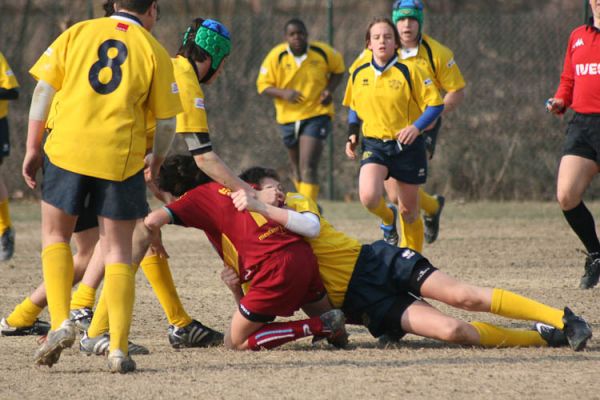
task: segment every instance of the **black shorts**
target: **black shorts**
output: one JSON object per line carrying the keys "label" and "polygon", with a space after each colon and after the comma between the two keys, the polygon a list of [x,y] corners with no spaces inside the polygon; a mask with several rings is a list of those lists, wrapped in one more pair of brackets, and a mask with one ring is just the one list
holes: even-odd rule
{"label": "black shorts", "polygon": [[78,174],[61,168],[51,163],[45,155],[42,188],[42,200],[58,208],[71,215],[82,215],[87,208],[91,208],[96,215],[116,220],[131,220],[145,217],[148,213],[148,208],[143,170],[121,182],[102,179]]}
{"label": "black shorts", "polygon": [[287,148],[291,148],[297,145],[299,136],[302,135],[310,136],[318,139],[325,140],[332,130],[332,121],[330,115],[322,115],[295,122],[280,125],[280,129],[283,142]]}
{"label": "black shorts", "polygon": [[427,159],[425,147],[425,138],[420,134],[411,145],[399,145],[397,141],[393,140],[385,141],[367,137],[363,138],[362,143],[362,155],[361,166],[371,163],[382,165],[388,169],[388,175],[386,179],[391,177],[401,182],[412,184],[425,184],[427,175]]}
{"label": "black shorts", "polygon": [[422,134],[425,140],[426,149],[430,160],[432,159],[435,152],[437,141],[438,135],[442,125],[442,119],[443,118],[439,117],[436,122],[436,123],[432,129],[424,131]]}
{"label": "black shorts", "polygon": [[74,233],[81,232],[90,229],[94,228],[99,227],[98,218],[95,212],[94,206],[90,200],[91,195],[90,197],[89,193],[85,200],[83,208],[78,216],[76,224],[74,229]]}
{"label": "black shorts", "polygon": [[583,114],[575,113],[568,125],[567,130],[567,134],[563,149],[562,155],[573,155],[582,157],[596,162],[600,164],[600,114]]}
{"label": "black shorts", "polygon": [[420,254],[410,249],[391,246],[381,240],[368,245],[363,245],[349,284],[342,309],[351,320],[360,321],[367,327],[372,335],[376,337],[388,332],[401,330],[400,323],[400,318],[395,319],[397,326],[393,322],[394,318],[389,318],[387,314],[400,315],[420,296],[420,289],[423,283],[436,269]]}
{"label": "black shorts", "polygon": [[10,148],[9,129],[8,120],[5,116],[5,118],[0,118],[0,164],[3,158],[8,156],[10,153]]}

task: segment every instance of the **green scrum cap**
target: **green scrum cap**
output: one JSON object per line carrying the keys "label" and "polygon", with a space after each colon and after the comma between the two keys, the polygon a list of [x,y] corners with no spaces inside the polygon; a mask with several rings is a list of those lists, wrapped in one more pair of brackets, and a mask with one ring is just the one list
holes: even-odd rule
{"label": "green scrum cap", "polygon": [[[231,43],[230,34],[226,27],[218,21],[210,19],[206,19],[198,29],[194,38],[194,43],[210,55],[212,60],[211,65],[211,70],[216,71],[225,57],[229,55],[231,50]],[[192,29],[190,26],[184,35],[183,45],[186,45],[188,36]]]}
{"label": "green scrum cap", "polygon": [[400,19],[407,18],[412,18],[418,21],[419,25],[419,33],[421,33],[423,25],[424,16],[423,9],[423,3],[419,0],[396,0],[393,6],[392,19],[395,25]]}

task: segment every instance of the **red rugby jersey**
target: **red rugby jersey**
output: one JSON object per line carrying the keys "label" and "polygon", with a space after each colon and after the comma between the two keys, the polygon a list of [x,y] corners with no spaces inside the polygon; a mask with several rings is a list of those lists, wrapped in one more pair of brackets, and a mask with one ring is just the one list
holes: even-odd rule
{"label": "red rugby jersey", "polygon": [[305,244],[308,251],[312,253],[309,245],[299,236],[287,230],[279,224],[259,214],[246,211],[240,212],[235,208],[230,197],[231,190],[215,182],[211,182],[197,187],[189,191],[172,203],[166,206],[174,215],[176,224],[203,230],[219,254],[221,258],[230,262],[235,261],[239,265],[231,265],[237,269],[242,282],[247,282],[251,280],[256,269],[275,252],[293,243],[299,242]]}
{"label": "red rugby jersey", "polygon": [[587,114],[600,114],[600,30],[588,25],[583,25],[572,31],[565,56],[563,71],[558,89],[554,97],[564,99],[565,107],[569,107],[578,113]]}

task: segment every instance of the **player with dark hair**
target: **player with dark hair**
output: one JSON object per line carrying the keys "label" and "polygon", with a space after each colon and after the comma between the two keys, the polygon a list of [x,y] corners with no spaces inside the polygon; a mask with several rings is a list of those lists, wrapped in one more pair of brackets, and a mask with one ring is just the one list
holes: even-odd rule
{"label": "player with dark hair", "polygon": [[[402,220],[402,246],[422,252],[424,231],[423,222],[419,215],[418,194],[420,185],[425,183],[427,175],[427,161],[425,143],[422,131],[439,117],[444,107],[440,94],[427,72],[413,63],[406,63],[399,59],[397,52],[401,45],[400,36],[394,24],[388,18],[377,18],[370,23],[366,33],[366,48],[371,50],[371,59],[353,69],[347,84],[344,104],[362,120],[362,155],[359,179],[359,195],[361,203],[372,213],[381,219],[385,242],[395,245],[399,242],[396,226],[398,210]],[[360,128],[357,123],[351,123],[345,154],[355,160]],[[387,205],[384,199],[384,181],[393,177],[397,189],[399,210],[393,205]]]}
{"label": "player with dark hair", "polygon": [[298,191],[316,201],[319,192],[318,167],[325,140],[332,130],[332,118],[334,114],[332,95],[342,79],[345,67],[341,54],[328,45],[322,42],[308,40],[308,32],[305,25],[301,20],[295,18],[288,21],[284,26],[285,42],[278,45],[271,50],[262,63],[256,84],[258,93],[268,95],[274,99],[277,123],[279,124],[284,145],[287,149],[290,162],[293,180]]}
{"label": "player with dark hair", "polygon": [[573,30],[569,39],[559,86],[554,96],[547,101],[547,110],[558,115],[564,114],[567,108],[571,108],[575,113],[569,124],[558,171],[557,184],[557,199],[567,221],[586,249],[585,272],[581,278],[579,288],[590,289],[597,285],[600,278],[600,243],[596,231],[594,218],[583,201],[583,195],[593,179],[600,171],[600,76],[597,71],[598,51],[595,43],[600,39],[600,3],[596,0],[590,0],[592,15],[588,23]]}
{"label": "player with dark hair", "polygon": [[[321,216],[315,203],[297,193],[288,193],[285,197],[285,207],[300,213],[302,218],[317,219],[320,229],[318,235],[306,238],[318,259],[320,273],[332,305],[343,310],[350,320],[364,324],[375,337],[386,334],[397,339],[408,333],[450,342],[491,347],[532,346],[564,346],[568,344],[576,351],[583,349],[592,334],[589,324],[566,308],[562,311],[500,288],[484,288],[462,282],[437,269],[424,257],[411,249],[392,246],[381,240],[366,246],[335,229]],[[241,191],[231,194],[237,210],[255,212],[278,222],[284,194],[274,171],[258,167],[245,171],[241,178],[262,188],[275,188],[278,192],[278,201],[270,204],[262,203]],[[468,323],[444,314],[422,299],[433,299],[454,307],[470,311],[487,312],[513,319],[537,321],[534,330],[509,329],[482,322]],[[236,292],[239,281],[227,268],[223,274],[225,282]]]}
{"label": "player with dark hair", "polygon": [[[450,49],[423,32],[424,18],[423,4],[421,0],[396,0],[393,5],[392,19],[399,32],[401,45],[398,51],[398,55],[402,62],[413,63],[426,70],[438,89],[443,92],[444,109],[442,115],[430,125],[423,130],[423,135],[430,160],[433,158],[439,133],[442,123],[442,116],[456,109],[464,98],[465,81]],[[441,213],[444,206],[445,198],[440,195],[430,195],[421,187],[419,191],[419,206],[424,212],[424,234],[425,242],[432,243],[437,239],[439,232],[439,225]],[[385,186],[389,199],[395,203],[398,196],[394,178],[385,181]],[[350,67],[350,71],[370,60],[372,56],[372,52],[366,48]],[[351,123],[359,123],[356,115],[351,113],[349,117]],[[382,229],[391,229],[391,226],[383,226]]]}
{"label": "player with dark hair", "polygon": [[[10,67],[4,55],[0,51],[0,166],[4,158],[8,156],[10,152],[9,128],[7,116],[8,114],[8,102],[18,99],[19,93],[18,89],[19,85],[14,73]],[[6,261],[12,258],[14,251],[15,233],[12,224],[9,211],[9,198],[7,189],[2,175],[0,175],[0,261]]]}
{"label": "player with dark hair", "polygon": [[[343,346],[346,340],[343,314],[338,310],[330,310],[319,275],[315,257],[307,243],[299,236],[288,231],[296,224],[297,213],[280,210],[286,213],[286,221],[282,225],[255,213],[237,211],[230,198],[231,190],[213,181],[196,167],[194,161],[190,156],[169,156],[163,165],[159,178],[159,188],[180,198],[160,209],[155,210],[145,218],[145,225],[157,235],[163,225],[170,223],[203,230],[211,243],[225,262],[235,268],[240,280],[247,290],[232,318],[231,325],[225,337],[225,345],[229,348],[239,350],[250,350],[270,349],[296,339],[309,336],[325,337]],[[272,323],[276,316],[290,316],[304,305],[326,311],[319,316],[298,321]]]}
{"label": "player with dark hair", "polygon": [[[50,105],[56,91],[61,91],[61,106],[57,111],[53,129],[44,146],[44,182],[42,186],[42,260],[52,329],[35,356],[36,364],[51,366],[57,362],[63,349],[71,346],[75,339],[75,326],[69,319],[70,290],[73,280],[73,261],[69,243],[78,216],[87,200],[92,202],[99,219],[101,247],[105,264],[105,291],[111,331],[110,338],[109,371],[125,373],[135,370],[135,363],[128,354],[128,340],[134,297],[134,278],[131,266],[133,232],[137,219],[146,216],[147,210],[143,169],[146,146],[145,114],[149,111],[157,118],[157,132],[154,138],[153,155],[148,161],[151,177],[156,176],[172,140],[175,116],[181,107],[168,53],[149,32],[158,18],[157,0],[115,0],[116,13],[112,16],[78,23],[59,36],[29,72],[38,80],[32,100],[23,175],[28,186],[36,188],[35,176],[42,162],[42,134]],[[81,69],[80,65],[90,65],[89,69]]]}

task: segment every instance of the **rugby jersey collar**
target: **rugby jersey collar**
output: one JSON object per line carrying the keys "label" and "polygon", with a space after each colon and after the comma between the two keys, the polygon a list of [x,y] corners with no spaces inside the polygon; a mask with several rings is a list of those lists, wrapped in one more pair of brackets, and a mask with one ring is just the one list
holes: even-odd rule
{"label": "rugby jersey collar", "polygon": [[124,12],[116,12],[109,18],[111,18],[127,22],[130,22],[136,24],[140,26],[143,26],[141,20],[137,17],[131,14]]}
{"label": "rugby jersey collar", "polygon": [[296,56],[292,51],[288,43],[287,47],[287,51],[294,59],[298,67],[299,67],[308,56],[308,46],[307,44],[306,52],[300,56]]}
{"label": "rugby jersey collar", "polygon": [[417,42],[417,46],[412,48],[402,47],[402,45],[400,49],[400,53],[402,60],[404,60],[412,57],[416,57],[418,54],[420,46],[423,40],[423,36],[421,35],[420,34]]}
{"label": "rugby jersey collar", "polygon": [[397,54],[391,59],[389,60],[385,66],[381,66],[377,65],[373,56],[371,62],[371,66],[375,72],[376,76],[380,76],[381,75],[389,69],[396,63],[398,59],[398,58]]}

